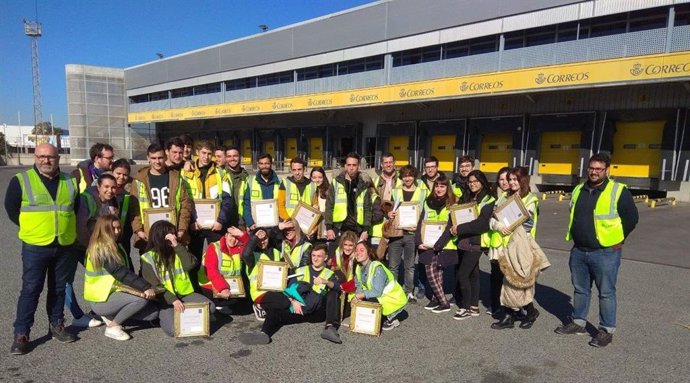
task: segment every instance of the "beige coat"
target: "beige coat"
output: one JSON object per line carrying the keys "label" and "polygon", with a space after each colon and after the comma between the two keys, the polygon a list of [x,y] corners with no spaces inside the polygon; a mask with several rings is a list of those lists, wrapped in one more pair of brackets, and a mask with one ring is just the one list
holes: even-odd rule
{"label": "beige coat", "polygon": [[501,270],[504,275],[503,286],[501,292],[501,304],[510,308],[520,308],[532,302],[534,298],[536,280],[540,272],[548,268],[550,264],[546,256],[534,239],[520,226],[513,233],[507,247],[501,248],[498,260]]}

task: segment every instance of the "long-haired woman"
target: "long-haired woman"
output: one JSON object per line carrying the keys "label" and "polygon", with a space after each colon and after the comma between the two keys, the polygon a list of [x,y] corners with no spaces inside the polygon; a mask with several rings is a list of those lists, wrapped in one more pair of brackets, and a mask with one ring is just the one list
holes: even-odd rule
{"label": "long-haired woman", "polygon": [[159,304],[160,308],[159,318],[161,327],[167,335],[174,336],[174,311],[183,312],[185,308],[184,303],[208,303],[212,314],[215,310],[215,306],[209,299],[202,295],[194,292],[194,288],[188,274],[198,263],[197,259],[182,245],[177,240],[177,230],[174,224],[167,221],[158,221],[153,224],[149,232],[147,250],[141,257],[141,274],[152,286],[165,289],[160,296]]}
{"label": "long-haired woman", "polygon": [[[490,302],[491,306],[487,308],[487,314],[497,317],[501,315],[500,293],[503,280],[503,274],[500,269],[498,258],[499,249],[503,245],[501,232],[498,229],[498,221],[492,217],[490,221],[490,247],[488,253],[491,267],[490,282]],[[508,172],[512,169],[509,167],[503,167],[498,171],[496,182],[493,186],[493,195],[496,199],[495,208],[497,208],[505,202],[510,188],[508,181]]]}
{"label": "long-haired woman", "polygon": [[[137,275],[130,269],[129,260],[122,246],[117,243],[122,230],[119,218],[115,215],[105,215],[97,218],[92,232],[87,250],[84,281],[84,298],[91,303],[93,312],[101,316],[107,324],[105,331],[105,336],[114,339],[123,341],[131,338],[121,327],[128,319],[152,320],[158,318],[158,310],[156,305],[149,300],[155,298],[155,293],[150,283]],[[118,291],[117,285],[124,285],[142,293],[143,297],[136,296],[128,293]]]}

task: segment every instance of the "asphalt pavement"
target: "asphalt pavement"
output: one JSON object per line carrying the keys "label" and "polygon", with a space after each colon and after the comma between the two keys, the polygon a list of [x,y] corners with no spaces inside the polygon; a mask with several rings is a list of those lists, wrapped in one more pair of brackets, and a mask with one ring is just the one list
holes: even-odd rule
{"label": "asphalt pavement", "polygon": [[[686,249],[690,206],[684,204],[651,208],[639,204],[641,222],[625,246],[618,282],[618,329],[611,345],[601,350],[588,346],[589,337],[556,335],[553,331],[570,312],[572,289],[568,267],[568,245],[563,238],[567,219],[567,202],[543,201],[537,240],[544,247],[552,265],[538,280],[536,302],[541,315],[532,329],[491,330],[492,319],[485,314],[459,322],[452,319],[453,312],[434,314],[423,309],[426,299],[407,307],[409,317],[396,329],[376,338],[340,330],[343,345],[332,344],[320,338],[321,324],[307,323],[285,327],[274,336],[271,344],[263,346],[245,346],[238,341],[238,334],[261,328],[250,312],[217,320],[210,338],[169,338],[158,328],[140,325],[127,327],[133,338],[125,343],[103,337],[103,327],[79,331],[77,343],[63,344],[48,339],[44,292],[41,298],[32,333],[32,352],[22,356],[9,355],[17,299],[21,284],[20,241],[16,238],[17,230],[4,213],[0,215],[0,240],[5,250],[0,259],[0,277],[5,302],[0,307],[0,382],[78,381],[105,382],[139,381],[158,382],[180,381],[287,382],[303,381],[324,382],[572,382],[688,382],[690,374],[690,256]],[[487,303],[489,261],[484,257],[480,262],[482,282],[481,306]],[[18,169],[0,169],[0,194],[3,200],[9,179]],[[592,302],[589,319],[595,326],[598,322],[598,304],[596,298]],[[81,293],[83,268],[79,267],[75,285]]]}

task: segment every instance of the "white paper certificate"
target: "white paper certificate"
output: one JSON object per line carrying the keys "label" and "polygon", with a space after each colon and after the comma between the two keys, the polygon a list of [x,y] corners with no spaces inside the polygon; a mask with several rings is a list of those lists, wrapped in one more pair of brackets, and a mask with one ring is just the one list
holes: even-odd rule
{"label": "white paper certificate", "polygon": [[416,202],[410,203],[402,202],[398,208],[396,217],[397,219],[397,224],[396,228],[401,229],[412,229],[416,228],[419,217],[419,207]]}
{"label": "white paper certificate", "polygon": [[285,288],[288,266],[285,262],[274,262],[260,261],[258,265],[259,269],[258,277],[258,289],[268,291],[281,291]]}
{"label": "white paper certificate", "polygon": [[315,209],[305,205],[300,202],[294,211],[292,218],[297,222],[300,227],[301,231],[306,234],[311,234],[318,222],[321,217],[321,213]]}
{"label": "white paper certificate", "polygon": [[208,303],[186,303],[184,312],[175,312],[175,337],[198,336],[208,335],[209,329],[209,318]]}
{"label": "white paper certificate", "polygon": [[245,292],[243,282],[241,277],[233,277],[229,278],[224,278],[229,287],[231,297],[245,297]]}
{"label": "white paper certificate", "polygon": [[461,205],[451,208],[450,210],[452,222],[452,225],[455,226],[475,220],[477,216],[477,206],[475,202],[470,204]]}
{"label": "white paper certificate", "polygon": [[258,201],[252,201],[252,217],[254,220],[256,227],[272,227],[278,225],[278,211],[277,202],[274,198],[270,200]]}
{"label": "white paper certificate", "polygon": [[219,205],[220,205],[218,200],[195,200],[195,206],[197,217],[197,222],[202,228],[206,229],[210,229],[217,220],[219,211]]}
{"label": "white paper certificate", "polygon": [[375,330],[377,315],[378,314],[376,310],[372,308],[368,307],[356,307],[354,327],[355,332],[369,333],[373,333],[377,330]]}
{"label": "white paper certificate", "polygon": [[529,214],[519,198],[518,198],[516,193],[510,197],[500,206],[496,210],[494,214],[498,220],[506,226],[509,230],[513,230],[529,218]]}
{"label": "white paper certificate", "polygon": [[443,233],[446,227],[447,223],[443,223],[428,221],[424,221],[422,227],[422,231],[421,236],[423,244],[429,247],[433,247],[436,243]]}
{"label": "white paper certificate", "polygon": [[166,221],[170,222],[176,226],[176,218],[172,209],[168,208],[148,208],[143,211],[144,214],[145,230],[147,234],[151,227],[155,222],[162,221]]}

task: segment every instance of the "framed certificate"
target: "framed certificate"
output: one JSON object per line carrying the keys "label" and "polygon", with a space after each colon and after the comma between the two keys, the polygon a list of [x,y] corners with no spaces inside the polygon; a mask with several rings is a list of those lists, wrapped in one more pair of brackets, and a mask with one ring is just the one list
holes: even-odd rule
{"label": "framed certificate", "polygon": [[[117,292],[122,292],[142,298],[146,298],[144,292],[124,284],[116,280],[113,286]],[[155,294],[159,294],[164,292],[166,290],[162,286],[153,287]]]}
{"label": "framed certificate", "polygon": [[[230,298],[242,298],[246,296],[246,293],[243,281],[241,276],[232,276],[230,277],[226,277],[225,280],[229,287],[230,293]],[[213,294],[213,298],[220,298],[219,291],[212,287]]]}
{"label": "framed certificate", "polygon": [[451,206],[449,210],[451,216],[451,220],[453,227],[455,227],[460,224],[470,222],[476,219],[478,215],[477,210],[477,205],[475,201],[471,203]]}
{"label": "framed certificate", "polygon": [[176,226],[177,224],[176,220],[176,216],[172,208],[148,208],[143,210],[143,217],[142,217],[146,234],[148,235],[150,228],[155,222],[163,220],[168,221]]}
{"label": "framed certificate", "polygon": [[251,214],[257,228],[258,227],[272,227],[278,225],[278,211],[277,200],[273,199],[268,200],[251,201]]}
{"label": "framed certificate", "polygon": [[397,229],[408,229],[412,230],[416,228],[419,219],[420,209],[418,203],[414,202],[402,202],[398,207],[396,216],[394,222],[394,227]]}
{"label": "framed certificate", "polygon": [[436,243],[443,233],[448,223],[439,222],[435,221],[423,221],[421,229],[421,238],[423,244],[429,247],[433,247]]}
{"label": "framed certificate", "polygon": [[321,212],[317,209],[310,206],[300,201],[297,206],[294,210],[291,218],[298,224],[301,230],[305,234],[311,234],[317,226],[321,217]]}
{"label": "framed certificate", "polygon": [[262,260],[258,262],[257,267],[258,267],[257,286],[258,290],[271,291],[283,291],[287,284],[288,263],[284,262],[278,262]]}
{"label": "framed certificate", "polygon": [[512,231],[523,223],[529,219],[529,213],[520,199],[518,194],[514,194],[507,198],[504,203],[495,210],[494,214],[499,222],[503,223],[508,230]]}
{"label": "framed certificate", "polygon": [[220,201],[216,199],[195,199],[194,203],[197,216],[197,223],[204,229],[210,229],[213,225],[217,221],[220,209]]}
{"label": "framed certificate", "polygon": [[379,336],[381,327],[382,309],[381,305],[378,303],[363,301],[352,302],[351,309],[350,332],[359,333],[368,335]]}
{"label": "framed certificate", "polygon": [[184,303],[185,310],[181,313],[174,310],[174,329],[175,337],[210,336],[209,315],[209,305],[207,301],[203,303]]}

